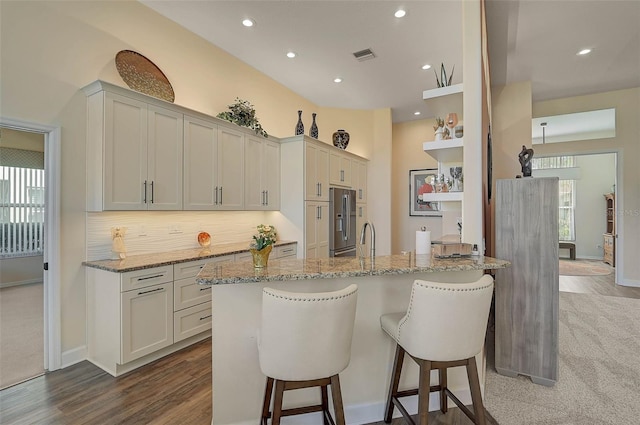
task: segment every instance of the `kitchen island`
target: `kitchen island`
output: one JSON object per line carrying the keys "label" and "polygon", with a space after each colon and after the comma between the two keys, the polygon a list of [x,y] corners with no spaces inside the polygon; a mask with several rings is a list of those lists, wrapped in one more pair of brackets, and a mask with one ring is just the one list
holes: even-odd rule
{"label": "kitchen island", "polygon": [[[509,267],[509,262],[486,257],[444,259],[409,254],[376,257],[373,262],[369,259],[346,258],[270,260],[267,268],[254,270],[251,261],[223,264],[206,264],[195,280],[201,285],[212,285],[212,299],[213,425],[259,423],[265,380],[259,366],[256,336],[260,325],[262,288],[268,287],[297,292],[321,292],[341,289],[352,283],[358,284],[358,303],[353,336],[351,362],[340,378],[346,418],[349,424],[362,424],[382,420],[395,347],[390,338],[380,329],[379,318],[382,314],[407,310],[412,282],[419,279],[456,284],[475,281],[487,270]],[[467,404],[470,398],[465,369],[451,369],[448,385]],[[311,389],[286,392],[284,408],[319,401],[319,391]],[[405,371],[400,388],[417,387],[417,367],[411,362],[405,362]],[[284,424],[322,423],[320,413],[283,419]],[[485,359],[483,353],[478,356],[480,380],[484,382]],[[408,411],[415,413],[418,399],[407,402]],[[437,409],[438,393],[431,393],[432,409]]]}

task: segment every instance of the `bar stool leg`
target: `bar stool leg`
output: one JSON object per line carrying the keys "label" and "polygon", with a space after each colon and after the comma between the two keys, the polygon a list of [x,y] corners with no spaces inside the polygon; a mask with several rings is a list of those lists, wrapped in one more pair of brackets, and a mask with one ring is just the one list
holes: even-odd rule
{"label": "bar stool leg", "polygon": [[447,369],[448,368],[444,367],[439,369],[439,384],[441,388],[440,393],[440,409],[442,413],[447,413],[448,409],[448,398],[445,390],[447,387]]}
{"label": "bar stool leg", "polygon": [[269,413],[271,397],[273,390],[273,385],[274,381],[273,378],[267,377],[263,404],[262,415],[262,419],[261,424],[266,425],[269,417]]}
{"label": "bar stool leg", "polygon": [[346,425],[343,406],[342,399],[339,377],[339,375],[337,374],[331,377],[331,390],[333,403],[334,407],[335,419],[337,425]]}
{"label": "bar stool leg", "polygon": [[384,423],[391,423],[394,407],[393,398],[397,396],[398,389],[405,352],[403,348],[398,344],[396,344],[396,351],[392,371],[392,375],[388,397],[385,410]]}
{"label": "bar stool leg", "polygon": [[483,404],[475,357],[467,358],[467,373],[470,387],[476,425],[486,425],[485,412]]}
{"label": "bar stool leg", "polygon": [[273,414],[272,425],[280,425],[280,422],[282,414],[282,407],[285,382],[280,380],[275,380],[275,388],[274,407]]}
{"label": "bar stool leg", "polygon": [[327,416],[329,415],[328,394],[326,385],[322,385],[321,388],[321,404],[323,411],[323,424],[326,425],[330,425],[330,423]]}
{"label": "bar stool leg", "polygon": [[420,371],[418,395],[418,416],[420,425],[428,425],[429,402],[430,390],[430,382],[431,362],[427,360],[420,360],[419,363]]}

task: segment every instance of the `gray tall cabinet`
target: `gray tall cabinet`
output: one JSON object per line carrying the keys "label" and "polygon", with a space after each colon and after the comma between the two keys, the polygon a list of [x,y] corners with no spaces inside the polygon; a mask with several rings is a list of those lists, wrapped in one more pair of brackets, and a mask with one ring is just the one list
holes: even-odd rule
{"label": "gray tall cabinet", "polygon": [[511,268],[497,270],[495,292],[495,365],[498,373],[509,376],[527,375],[536,383],[549,386],[554,385],[558,377],[558,307],[559,301],[558,212],[558,178],[520,178],[522,179],[497,180],[495,214],[496,257],[512,262]]}

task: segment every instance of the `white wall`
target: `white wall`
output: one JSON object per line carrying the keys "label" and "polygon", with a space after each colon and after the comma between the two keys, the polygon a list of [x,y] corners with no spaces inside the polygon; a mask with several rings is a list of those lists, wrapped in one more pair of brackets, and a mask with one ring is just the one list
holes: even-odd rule
{"label": "white wall", "polygon": [[36,255],[34,256],[19,257],[0,259],[0,287],[39,282],[43,279],[43,255]]}
{"label": "white wall", "polygon": [[612,191],[612,187],[615,183],[615,154],[601,154],[599,155],[580,155],[576,157],[577,163],[581,171],[581,177],[576,183],[576,213],[575,217],[576,237],[576,254],[578,258],[603,259],[603,234],[606,229],[606,207],[603,195]]}

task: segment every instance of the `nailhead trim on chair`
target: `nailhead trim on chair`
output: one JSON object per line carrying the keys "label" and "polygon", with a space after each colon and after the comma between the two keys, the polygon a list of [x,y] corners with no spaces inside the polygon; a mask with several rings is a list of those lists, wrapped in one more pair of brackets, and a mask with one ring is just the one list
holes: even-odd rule
{"label": "nailhead trim on chair", "polygon": [[264,295],[265,294],[272,297],[277,298],[293,301],[304,301],[308,302],[325,301],[347,298],[356,294],[358,290],[354,291],[354,292],[340,296],[336,296],[321,298],[296,298],[279,295],[264,291]]}

